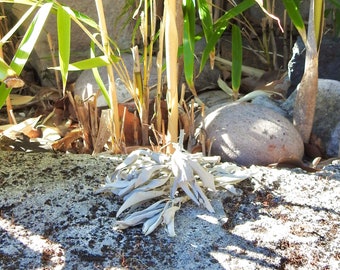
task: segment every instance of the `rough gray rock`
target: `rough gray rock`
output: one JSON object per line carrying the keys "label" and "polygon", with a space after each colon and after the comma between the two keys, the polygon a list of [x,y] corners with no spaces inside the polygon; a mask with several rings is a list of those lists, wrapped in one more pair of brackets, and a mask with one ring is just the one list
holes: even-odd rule
{"label": "rough gray rock", "polygon": [[[77,95],[85,99],[90,96],[87,90],[88,86],[93,89],[93,93],[97,93],[99,90],[99,94],[97,102],[98,107],[103,107],[108,106],[103,96],[100,92],[93,74],[92,70],[84,70],[79,77],[76,82],[74,92]],[[115,73],[116,90],[118,102],[123,103],[131,100],[132,96],[126,87],[122,79]],[[132,82],[133,78],[134,62],[132,54],[123,53],[125,54],[120,55],[129,74],[128,75]],[[149,80],[149,85],[154,87],[157,83],[157,78],[156,59],[154,59],[153,64]],[[106,67],[98,68],[99,73],[107,89],[109,85],[107,71]]]}
{"label": "rough gray rock", "polygon": [[[217,69],[211,70],[209,63],[207,63],[199,76],[195,77],[194,81],[197,92],[208,89],[217,89],[217,81],[221,72]],[[92,70],[86,70],[81,72],[81,73],[75,84],[75,94],[85,98],[89,96],[86,90],[87,85],[91,85],[95,93],[99,90],[93,74]],[[129,92],[121,79],[115,71],[115,78],[117,90],[117,97],[119,102],[123,103],[132,98]],[[156,57],[153,57],[153,64],[149,76],[149,86],[151,90],[151,98],[155,96],[156,86],[158,82],[157,77],[157,72]],[[131,54],[123,53],[121,56],[132,81],[133,78],[134,62]],[[104,84],[108,87],[108,79],[105,66],[98,69]],[[203,50],[206,44],[204,40],[200,40],[197,44],[196,49],[197,54]],[[100,95],[97,102],[99,107],[107,106],[103,96]],[[195,60],[195,74],[199,74],[200,60],[199,58]],[[184,73],[180,81],[185,82]],[[143,71],[143,65],[141,65],[142,73]],[[163,78],[165,75],[163,72]]]}
{"label": "rough gray rock", "polygon": [[232,161],[236,163],[249,166],[253,164],[262,165],[266,165],[277,162],[283,158],[296,158],[301,159],[303,155],[304,149],[302,140],[299,134],[292,124],[284,117],[270,109],[260,106],[247,103],[235,103],[222,106],[216,106],[211,108],[205,119],[205,127],[208,138],[214,138],[215,140],[212,146],[212,154],[221,156],[223,161]]}
{"label": "rough gray rock", "polygon": [[[339,45],[340,39],[338,38],[336,39],[327,36],[323,38],[319,54],[319,62],[318,66],[319,76],[320,79],[329,79],[336,80],[340,81],[340,54]],[[305,46],[300,37],[299,36],[292,50],[293,55],[288,65],[288,76],[291,82],[290,91],[295,90],[297,85],[299,84],[302,78],[304,72],[305,58]]]}
{"label": "rough gray rock", "polygon": [[[319,79],[318,84],[318,92],[316,108],[313,127],[312,133],[321,138],[328,155],[332,157],[340,155],[338,154],[339,148],[336,146],[339,145],[338,136],[331,136],[335,131],[336,127],[340,122],[340,81],[331,80],[323,79]],[[282,104],[282,108],[288,113],[290,118],[292,118],[293,111],[293,107],[295,102],[296,92],[295,92]],[[331,147],[335,146],[335,148]]]}
{"label": "rough gray rock", "polygon": [[333,130],[329,143],[327,147],[327,152],[329,156],[338,157],[340,157],[340,121]]}
{"label": "rough gray rock", "polygon": [[210,196],[217,214],[211,214],[206,210],[191,203],[184,204],[176,216],[175,225],[177,237],[170,238],[162,227],[149,236],[143,236],[140,226],[122,231],[115,229],[115,214],[121,204],[119,198],[109,194],[94,195],[94,191],[103,183],[106,175],[111,174],[123,158],[115,156],[65,155],[50,153],[25,153],[0,151],[0,269],[184,269],[296,269],[328,269],[335,270],[340,268],[339,251],[340,242],[339,225],[340,163],[335,161],[316,174],[307,174],[298,168],[294,170],[253,167],[254,176],[237,186],[244,192],[242,196],[231,197],[224,190]]}

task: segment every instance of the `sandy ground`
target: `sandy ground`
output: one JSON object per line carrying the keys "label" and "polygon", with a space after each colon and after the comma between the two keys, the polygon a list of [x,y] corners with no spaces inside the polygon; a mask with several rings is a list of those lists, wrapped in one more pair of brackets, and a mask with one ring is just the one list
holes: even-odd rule
{"label": "sandy ground", "polygon": [[340,235],[339,231],[340,215],[340,163],[336,160],[318,173],[307,173],[299,169],[275,169],[263,167],[254,167],[255,175],[236,186],[244,192],[242,196],[230,196],[224,191],[209,194],[216,213],[212,214],[192,203],[186,203],[176,215],[175,226],[177,237],[170,238],[163,226],[149,236],[143,236],[140,226],[122,231],[115,229],[116,220],[115,215],[122,201],[112,194],[94,194],[95,190],[104,183],[105,176],[112,173],[122,159],[118,157],[94,157],[86,155],[79,155],[47,153],[0,152],[0,269],[335,269],[340,269]]}

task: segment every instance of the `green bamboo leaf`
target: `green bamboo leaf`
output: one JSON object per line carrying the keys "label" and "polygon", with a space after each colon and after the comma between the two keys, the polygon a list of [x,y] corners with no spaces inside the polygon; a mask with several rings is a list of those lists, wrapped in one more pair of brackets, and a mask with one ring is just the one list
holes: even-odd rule
{"label": "green bamboo leaf", "polygon": [[78,11],[73,9],[69,9],[68,12],[70,15],[74,15],[75,18],[84,23],[94,28],[95,29],[99,30],[99,27],[97,23],[92,19],[86,15]]}
{"label": "green bamboo leaf", "polygon": [[240,28],[237,25],[233,25],[232,28],[232,80],[232,88],[234,93],[234,97],[237,98],[239,89],[241,84],[242,66],[242,40]]}
{"label": "green bamboo leaf", "polygon": [[321,43],[323,33],[324,25],[324,11],[325,7],[324,0],[315,0],[314,5],[314,22],[315,36],[316,40],[317,50],[319,50]]}
{"label": "green bamboo leaf", "polygon": [[[101,78],[97,67],[93,68],[92,67],[92,71],[97,84],[101,92],[104,97],[107,104],[108,104],[109,108],[111,108],[111,104],[110,99],[107,88],[106,87],[102,79]],[[93,41],[91,41],[90,49],[90,53],[91,59],[95,58],[95,45]]]}
{"label": "green bamboo leaf", "polygon": [[255,4],[255,0],[244,0],[239,4],[228,11],[217,20],[214,25],[214,29],[208,37],[207,40],[207,44],[203,52],[200,67],[200,72],[202,71],[209,57],[210,52],[214,50],[216,44],[227,27],[228,27],[230,19],[234,18]]}
{"label": "green bamboo leaf", "polygon": [[70,49],[71,21],[70,16],[66,10],[70,9],[67,7],[59,6],[57,12],[57,29],[58,35],[59,57],[59,61],[63,87],[63,91],[65,91],[67,81],[69,64],[70,56]]}
{"label": "green bamboo leaf", "polygon": [[[16,74],[20,75],[20,74],[26,63],[34,47],[43,27],[48,16],[51,10],[53,3],[47,3],[41,6],[41,7],[33,19],[24,36],[11,62],[10,67],[14,70]],[[11,90],[11,88],[7,88],[5,84],[0,84],[0,109],[4,105],[5,101]]]}
{"label": "green bamboo leaf", "polygon": [[194,1],[186,1],[183,5],[184,28],[183,39],[183,48],[184,68],[184,72],[185,76],[188,86],[194,95],[196,95],[196,92],[194,84],[194,66],[195,56],[194,52],[195,48],[195,5]]}
{"label": "green bamboo leaf", "polygon": [[15,71],[0,57],[0,81],[2,82],[7,78],[11,76],[15,76],[17,75]]}
{"label": "green bamboo leaf", "polygon": [[20,74],[26,63],[28,59],[30,54],[32,51],[41,32],[52,7],[52,3],[47,3],[42,6],[32,21],[25,34],[14,56],[10,65],[17,74]]}
{"label": "green bamboo leaf", "polygon": [[210,8],[209,10],[209,6],[206,0],[199,0],[197,1],[198,7],[198,11],[202,26],[204,34],[207,40],[208,36],[212,34],[213,30],[213,23]]}
{"label": "green bamboo leaf", "polygon": [[[198,7],[199,15],[203,29],[203,32],[206,40],[208,40],[208,38],[213,32],[213,24],[211,8],[211,2],[209,5],[206,0],[198,0]],[[210,56],[211,68],[213,68],[215,57],[215,47],[210,51],[209,56]]]}
{"label": "green bamboo leaf", "polygon": [[[68,69],[70,71],[78,71],[90,69],[100,67],[109,65],[110,63],[109,59],[105,56],[99,56],[97,57],[91,58],[83,60],[82,60],[72,63],[69,64]],[[50,67],[50,69],[61,70],[61,67],[59,66],[57,67]]]}
{"label": "green bamboo leaf", "polygon": [[292,22],[299,33],[305,44],[307,40],[307,38],[306,31],[304,22],[298,7],[296,1],[292,0],[283,0],[283,3],[289,16],[292,21]]}
{"label": "green bamboo leaf", "polygon": [[2,47],[11,37],[18,29],[23,23],[32,13],[36,7],[37,5],[36,3],[35,5],[31,6],[25,13],[18,21],[2,38],[0,42],[0,46]]}

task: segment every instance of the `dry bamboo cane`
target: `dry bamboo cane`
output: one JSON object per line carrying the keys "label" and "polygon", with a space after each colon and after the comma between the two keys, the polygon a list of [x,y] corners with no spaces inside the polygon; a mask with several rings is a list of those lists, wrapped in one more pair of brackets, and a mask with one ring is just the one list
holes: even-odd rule
{"label": "dry bamboo cane", "polygon": [[[120,152],[120,123],[119,118],[118,103],[116,91],[116,87],[114,77],[113,66],[108,64],[107,69],[109,85],[109,91],[111,110],[111,116],[113,123],[111,132],[112,144],[112,152],[116,153]],[[102,42],[105,55],[110,59],[111,53],[108,36],[107,28],[105,18],[104,10],[102,0],[96,0],[96,6],[99,20],[99,24],[101,33]]]}
{"label": "dry bamboo cane", "polygon": [[167,142],[170,145],[166,148],[168,153],[172,153],[174,149],[171,143],[176,143],[178,139],[178,81],[177,64],[178,42],[178,36],[176,24],[176,1],[170,0],[165,0],[164,10],[165,24],[165,48],[166,64],[167,86],[168,90],[167,94],[168,112],[168,121]]}
{"label": "dry bamboo cane", "polygon": [[323,22],[321,22],[315,27],[314,20],[315,12],[319,12],[315,8],[315,4],[321,5],[321,15],[323,11],[323,0],[312,0],[310,4],[309,18],[308,29],[307,42],[305,43],[306,49],[305,71],[302,79],[299,85],[295,102],[293,118],[293,122],[295,126],[300,133],[304,143],[309,143],[310,137],[312,130],[314,118],[318,88],[318,64],[319,50],[322,32]]}

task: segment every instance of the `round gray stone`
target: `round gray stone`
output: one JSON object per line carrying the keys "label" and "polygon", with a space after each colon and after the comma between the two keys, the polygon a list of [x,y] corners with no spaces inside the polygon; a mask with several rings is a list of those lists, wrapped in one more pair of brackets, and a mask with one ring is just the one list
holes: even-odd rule
{"label": "round gray stone", "polygon": [[253,164],[258,165],[266,165],[277,162],[281,159],[286,158],[293,158],[302,159],[304,152],[304,146],[300,135],[291,122],[279,114],[265,107],[247,103],[231,103],[223,106],[219,105],[211,108],[205,119],[205,126],[208,138],[214,138],[215,140],[212,146],[211,155],[220,155],[223,161],[231,161],[241,165],[249,166]]}
{"label": "round gray stone", "polygon": [[[336,157],[340,155],[339,150],[339,130],[337,127],[338,123],[340,123],[340,81],[325,79],[318,79],[318,92],[313,125],[312,133],[322,140],[323,145],[327,152],[325,153],[330,157]],[[293,114],[295,101],[297,90],[291,94],[291,96],[280,106],[288,113],[288,117],[293,118]]]}

